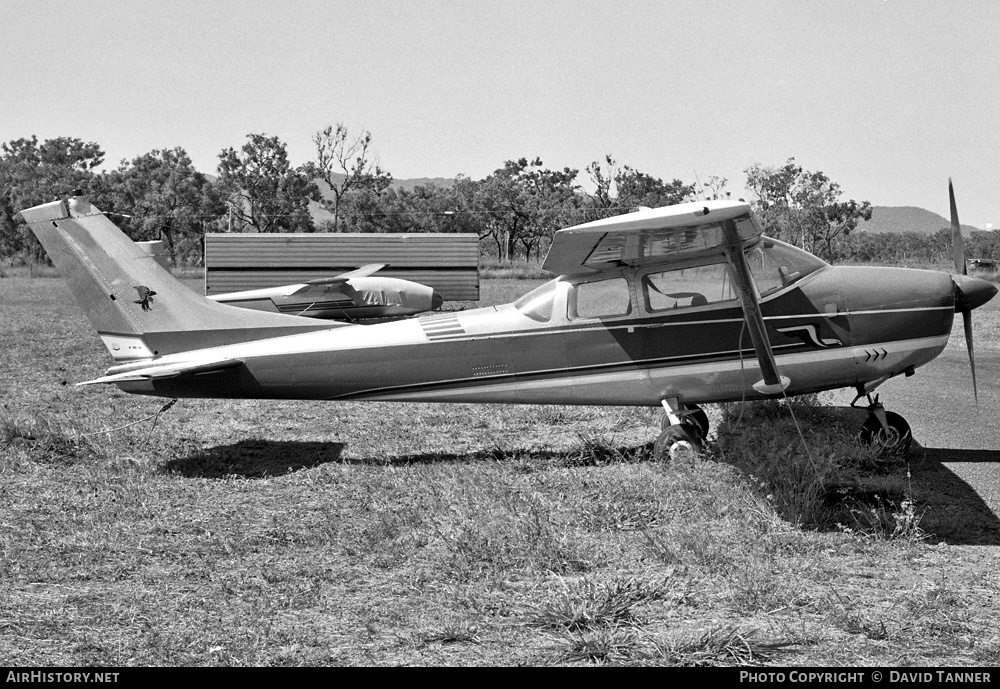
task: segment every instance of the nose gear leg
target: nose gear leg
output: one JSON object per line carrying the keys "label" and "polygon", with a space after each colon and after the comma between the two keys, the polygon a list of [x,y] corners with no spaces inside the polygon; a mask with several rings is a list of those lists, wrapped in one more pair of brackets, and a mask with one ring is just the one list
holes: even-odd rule
{"label": "nose gear leg", "polygon": [[868,404],[867,408],[869,415],[861,429],[860,438],[863,442],[876,446],[880,455],[885,456],[896,454],[901,455],[907,452],[912,441],[912,433],[909,425],[901,415],[886,410],[879,400],[879,396],[868,393],[859,388],[858,394],[851,403],[851,408],[860,408],[856,403],[862,397],[866,397]]}

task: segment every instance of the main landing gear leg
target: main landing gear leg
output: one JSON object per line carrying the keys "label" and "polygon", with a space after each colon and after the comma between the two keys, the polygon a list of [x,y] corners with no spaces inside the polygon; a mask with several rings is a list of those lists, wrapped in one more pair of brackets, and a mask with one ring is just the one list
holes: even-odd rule
{"label": "main landing gear leg", "polygon": [[698,405],[682,405],[677,398],[668,398],[660,401],[665,411],[661,426],[662,431],[653,445],[653,458],[657,460],[674,460],[685,459],[693,461],[702,448],[709,429],[708,416]]}
{"label": "main landing gear leg", "polygon": [[881,456],[898,455],[904,454],[908,451],[912,441],[911,429],[905,419],[899,414],[885,410],[878,397],[859,390],[857,397],[851,402],[851,407],[857,408],[855,403],[863,396],[867,397],[869,416],[861,427],[860,437],[862,442],[875,446]]}

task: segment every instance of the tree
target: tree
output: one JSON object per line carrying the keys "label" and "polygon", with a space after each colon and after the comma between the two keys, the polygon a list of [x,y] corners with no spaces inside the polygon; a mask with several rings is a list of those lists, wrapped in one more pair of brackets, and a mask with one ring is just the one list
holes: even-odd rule
{"label": "tree", "polygon": [[633,169],[628,166],[624,166],[621,172],[616,176],[619,204],[623,206],[640,206],[652,208],[673,205],[691,200],[694,196],[694,184],[685,184],[678,179],[665,183],[660,179]]}
{"label": "tree", "polygon": [[130,162],[123,161],[118,170],[105,176],[106,195],[111,196],[113,206],[127,215],[118,221],[123,230],[136,241],[162,238],[175,262],[180,254],[193,251],[200,256],[201,240],[206,222],[224,214],[227,208],[206,176],[194,169],[192,162],[183,148],[165,150],[155,150],[135,158]]}
{"label": "tree", "polygon": [[754,205],[766,232],[770,235],[798,245],[813,252],[823,254],[827,260],[834,261],[837,257],[838,244],[854,230],[861,219],[870,219],[872,211],[870,202],[839,202],[841,187],[822,172],[810,172],[795,163],[794,158],[790,158],[781,168],[765,167],[757,164],[745,170],[747,177],[747,188],[755,198]]}
{"label": "tree", "polygon": [[499,260],[509,260],[514,257],[518,244],[523,247],[527,259],[533,250],[539,255],[544,242],[559,228],[566,225],[570,214],[580,207],[575,181],[578,171],[568,167],[560,171],[543,168],[541,158],[536,158],[530,162],[524,157],[516,161],[508,161],[478,185],[475,202],[480,211],[488,214],[489,220],[482,229],[480,238],[492,237],[496,244]]}
{"label": "tree", "polygon": [[[596,189],[594,193],[590,196],[592,207],[605,212],[596,214],[602,217],[631,211],[638,207],[648,207],[653,208],[677,204],[691,200],[694,196],[694,185],[684,183],[676,178],[667,184],[660,179],[632,168],[627,165],[620,167],[610,154],[605,156],[604,162],[596,161],[589,164],[586,169]],[[722,180],[723,187],[726,180]]]}
{"label": "tree", "polygon": [[0,146],[0,253],[10,259],[16,254],[26,254],[32,261],[40,261],[45,254],[37,241],[24,225],[18,214],[19,210],[67,196],[76,188],[92,192],[95,182],[94,169],[103,162],[104,154],[98,144],[70,137],[60,137],[39,143],[36,136],[9,141]]}
{"label": "tree", "polygon": [[320,201],[319,189],[311,179],[308,166],[293,168],[289,163],[285,144],[276,137],[268,137],[263,134],[249,134],[240,152],[228,147],[221,154],[218,168],[220,189],[233,219],[243,228],[249,226],[260,232],[309,232],[315,230],[309,211],[309,201]]}
{"label": "tree", "polygon": [[340,225],[340,215],[345,198],[353,190],[377,195],[388,189],[392,182],[392,176],[368,157],[372,136],[367,130],[352,139],[345,125],[338,123],[335,129],[329,126],[314,135],[313,139],[317,152],[317,160],[308,167],[310,176],[321,178],[328,188],[332,198],[323,198],[322,205],[333,214],[332,229],[336,232]]}
{"label": "tree", "polygon": [[985,231],[973,231],[969,239],[966,244],[966,253],[969,258],[983,258],[996,261],[1000,259],[1000,231],[992,230]]}
{"label": "tree", "polygon": [[356,190],[346,197],[340,218],[342,230],[356,232],[475,232],[476,217],[468,212],[459,190],[467,179],[460,175],[455,185],[439,186],[433,184],[417,185],[410,190],[399,188],[389,188],[379,193],[372,190]]}
{"label": "tree", "polygon": [[[592,207],[599,209],[612,209],[618,206],[617,192],[614,187],[615,179],[618,170],[617,163],[608,153],[603,164],[599,161],[593,161],[585,168],[595,188],[594,193],[590,195]],[[607,165],[607,171],[603,166]]]}
{"label": "tree", "polygon": [[732,193],[725,189],[728,183],[728,179],[720,176],[713,175],[708,177],[703,187],[708,190],[707,198],[711,200],[729,200]]}
{"label": "tree", "polygon": [[825,249],[825,256],[832,262],[838,258],[837,248],[835,243],[850,235],[856,228],[860,220],[870,220],[873,212],[871,204],[867,201],[859,202],[852,200],[844,202],[833,202],[822,209],[823,218],[826,223],[818,225],[817,239],[822,242]]}

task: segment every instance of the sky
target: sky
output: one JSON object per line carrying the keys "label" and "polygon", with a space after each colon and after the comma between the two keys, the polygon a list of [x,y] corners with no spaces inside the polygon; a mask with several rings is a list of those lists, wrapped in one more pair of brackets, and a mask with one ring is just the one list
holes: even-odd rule
{"label": "sky", "polygon": [[65,135],[99,143],[106,154],[106,168],[156,149],[183,147],[202,172],[214,173],[221,150],[241,147],[251,132],[277,136],[286,144],[293,165],[314,158],[313,134],[342,121],[353,134],[370,130],[378,162],[397,179],[464,175],[480,180],[511,159],[540,157],[547,167],[580,169],[610,153],[615,161],[656,177],[690,183],[723,176],[734,197],[744,196],[745,170],[752,165],[781,167],[790,157],[807,170],[824,172],[848,198],[883,206],[919,206],[948,217],[947,179],[953,178],[961,222],[985,229],[1000,226],[1000,3],[991,0],[680,1],[449,0],[113,1],[0,0],[0,143],[34,135],[41,140]]}

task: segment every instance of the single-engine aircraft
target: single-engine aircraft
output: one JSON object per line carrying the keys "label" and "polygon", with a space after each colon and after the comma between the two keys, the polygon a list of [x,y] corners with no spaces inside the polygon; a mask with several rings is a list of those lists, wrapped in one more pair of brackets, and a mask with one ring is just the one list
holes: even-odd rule
{"label": "single-engine aircraft", "polygon": [[870,413],[861,434],[888,451],[906,451],[912,436],[904,418],[884,409],[873,391],[892,376],[910,375],[945,349],[956,312],[962,313],[975,388],[971,311],[995,296],[996,286],[967,274],[953,193],[949,182],[956,273],[898,268],[833,266],[794,246],[766,237],[747,203],[709,200],[644,210],[556,231],[543,267],[559,276],[509,304],[369,325],[331,323],[285,314],[239,309],[202,298],[177,281],[81,195],[51,202],[20,212],[72,289],[115,362],[102,377],[79,384],[108,383],[131,393],[170,397],[302,399],[663,406],[663,429],[653,447],[656,458],[698,449],[709,430],[702,403],[760,399],[850,387],[867,400]]}
{"label": "single-engine aircraft", "polygon": [[384,268],[386,264],[369,264],[333,277],[312,280],[305,283],[244,291],[208,296],[214,301],[250,309],[318,318],[352,321],[362,319],[409,316],[439,308],[443,303],[443,297],[431,287],[403,279],[371,275]]}

